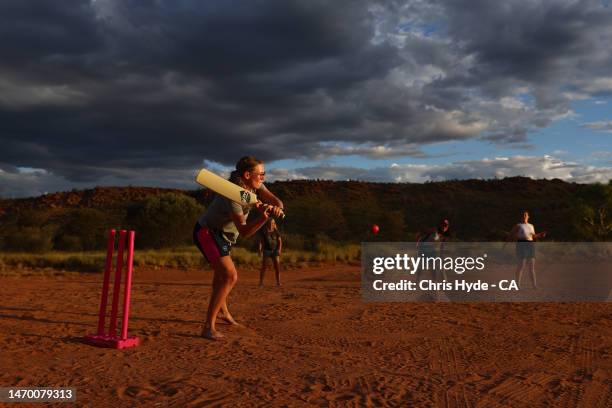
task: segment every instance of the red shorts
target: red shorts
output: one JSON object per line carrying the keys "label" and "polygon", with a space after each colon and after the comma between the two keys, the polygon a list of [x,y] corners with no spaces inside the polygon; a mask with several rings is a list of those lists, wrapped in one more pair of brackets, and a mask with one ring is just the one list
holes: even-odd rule
{"label": "red shorts", "polygon": [[224,238],[220,231],[212,230],[207,227],[203,227],[197,222],[194,228],[193,235],[193,239],[194,243],[202,253],[209,263],[215,262],[217,260],[221,257],[230,255],[231,243]]}

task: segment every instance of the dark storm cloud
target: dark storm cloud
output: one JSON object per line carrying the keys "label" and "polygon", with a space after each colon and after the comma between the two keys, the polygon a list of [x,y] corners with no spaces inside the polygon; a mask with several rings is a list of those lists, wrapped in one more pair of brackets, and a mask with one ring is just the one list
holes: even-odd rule
{"label": "dark storm cloud", "polygon": [[61,4],[45,1],[27,0],[9,1],[0,3],[0,13],[2,20],[0,27],[0,46],[3,53],[4,65],[19,63],[27,64],[35,60],[39,60],[57,55],[69,56],[74,55],[82,55],[97,50],[102,46],[103,42],[95,12],[88,1],[76,0],[65,0]]}
{"label": "dark storm cloud", "polygon": [[[503,140],[513,143],[524,141],[530,129],[534,127],[545,127],[558,117],[568,113],[573,91],[586,95],[605,94],[612,90],[609,86],[593,89],[592,82],[598,78],[606,79],[611,76],[612,55],[606,51],[606,43],[612,39],[611,20],[611,10],[597,1],[520,1],[504,2],[503,8],[497,3],[484,0],[436,2],[440,7],[438,17],[444,21],[443,27],[444,35],[453,39],[460,55],[469,57],[470,61],[463,69],[457,69],[438,81],[428,84],[429,97],[457,103],[461,98],[448,98],[448,90],[471,90],[486,99],[496,100],[513,94],[517,88],[525,87],[533,100],[532,111],[522,116],[522,126],[517,126],[507,115],[513,112],[501,112],[491,118],[511,125],[499,127],[491,133],[490,139],[498,142]],[[472,100],[464,101],[462,109],[469,109]]]}
{"label": "dark storm cloud", "polygon": [[[301,122],[315,123],[306,112],[303,118],[295,114],[310,109],[325,95],[311,97],[312,91],[348,88],[355,83],[384,75],[392,64],[394,50],[387,45],[370,45],[372,26],[365,4],[351,3],[353,7],[332,7],[314,2],[246,2],[242,5],[193,2],[160,2],[153,4],[97,1],[66,4],[67,11],[62,12],[36,2],[1,6],[4,40],[1,46],[9,57],[0,62],[0,86],[4,92],[0,112],[3,139],[12,141],[1,158],[16,165],[48,168],[71,179],[97,178],[106,167],[195,166],[204,158],[228,163],[244,152],[252,152],[269,159],[278,159],[293,153],[292,148],[318,141],[308,139],[309,129],[301,130]],[[354,119],[340,115],[336,123],[320,126],[318,131],[358,126]],[[278,139],[277,153],[264,142],[270,137]],[[32,145],[45,146],[38,155]],[[40,32],[53,34],[48,37],[37,37]],[[18,23],[5,24],[4,18]]]}
{"label": "dark storm cloud", "polygon": [[420,148],[428,143],[484,138],[493,142],[527,146],[530,131],[570,114],[569,105],[572,98],[612,93],[610,42],[612,38],[611,11],[598,2],[512,1],[500,4],[486,1],[387,2],[345,1],[246,1],[242,2],[73,0],[58,2],[22,0],[0,3],[0,158],[1,169],[39,168],[57,177],[90,184],[106,178],[130,181],[169,183],[169,174],[182,174],[208,160],[231,166],[243,154],[254,154],[268,161],[358,154],[370,157],[410,156],[425,157]]}

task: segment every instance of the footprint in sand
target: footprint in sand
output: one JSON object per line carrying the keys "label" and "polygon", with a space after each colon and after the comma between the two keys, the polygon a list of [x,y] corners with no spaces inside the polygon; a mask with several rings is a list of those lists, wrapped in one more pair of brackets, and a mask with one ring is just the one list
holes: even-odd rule
{"label": "footprint in sand", "polygon": [[153,387],[149,385],[131,385],[126,387],[121,387],[117,389],[117,394],[119,398],[124,400],[129,399],[150,400],[155,399],[158,395],[157,390]]}
{"label": "footprint in sand", "polygon": [[186,406],[190,407],[194,407],[225,406],[229,404],[231,395],[220,391],[213,392],[209,391],[203,393],[187,403]]}
{"label": "footprint in sand", "polygon": [[172,378],[165,380],[146,384],[130,385],[126,387],[121,387],[117,389],[117,394],[120,399],[125,400],[138,400],[143,401],[153,400],[158,401],[163,400],[187,403],[194,396],[200,394],[202,390],[192,384],[185,378]]}

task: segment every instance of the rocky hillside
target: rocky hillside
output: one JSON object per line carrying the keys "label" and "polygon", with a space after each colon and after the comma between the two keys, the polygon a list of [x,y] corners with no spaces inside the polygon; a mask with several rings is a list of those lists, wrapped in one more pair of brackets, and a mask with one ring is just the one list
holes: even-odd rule
{"label": "rocky hillside", "polygon": [[[416,232],[423,228],[434,225],[443,217],[450,219],[452,232],[457,239],[474,240],[498,240],[518,221],[522,209],[529,209],[536,227],[549,231],[551,239],[570,240],[575,232],[570,225],[577,198],[584,186],[559,180],[533,180],[522,176],[497,180],[470,180],[435,182],[421,184],[397,183],[372,183],[353,181],[340,182],[313,180],[301,180],[270,183],[267,187],[285,201],[288,216],[281,227],[287,233],[310,237],[321,235],[342,241],[359,241],[367,238],[368,225],[375,223],[381,226],[380,239],[412,241]],[[152,196],[170,193],[189,196],[206,206],[212,194],[204,189],[190,191],[135,187],[101,187],[88,190],[52,193],[38,197],[0,201],[0,221],[6,223],[16,219],[22,212],[33,213],[53,212],[63,214],[70,210],[88,208],[115,215],[129,213],[128,209]],[[52,222],[61,223],[62,217],[51,217]]]}

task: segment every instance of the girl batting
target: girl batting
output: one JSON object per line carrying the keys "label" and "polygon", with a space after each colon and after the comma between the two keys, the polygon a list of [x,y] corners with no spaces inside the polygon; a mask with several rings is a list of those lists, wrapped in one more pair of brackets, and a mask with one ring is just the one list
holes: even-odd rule
{"label": "girl batting", "polygon": [[215,340],[222,338],[222,334],[216,330],[216,321],[220,311],[223,313],[220,317],[233,325],[239,325],[228,310],[227,299],[237,280],[237,271],[230,254],[231,248],[236,242],[238,235],[251,236],[268,221],[271,216],[279,217],[282,213],[283,203],[264,186],[265,171],[263,162],[251,156],[246,156],[237,161],[236,168],[229,177],[231,181],[256,194],[260,201],[254,205],[260,216],[247,223],[250,206],[244,206],[217,195],[194,227],[193,238],[196,245],[211,265],[214,272],[212,287],[212,292],[202,333],[203,337]]}

